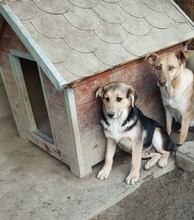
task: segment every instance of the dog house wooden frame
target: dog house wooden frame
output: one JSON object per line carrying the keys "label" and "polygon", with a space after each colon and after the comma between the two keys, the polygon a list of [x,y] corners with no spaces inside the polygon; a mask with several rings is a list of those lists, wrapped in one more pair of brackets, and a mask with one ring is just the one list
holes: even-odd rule
{"label": "dog house wooden frame", "polygon": [[[144,56],[149,52],[176,51],[183,48],[183,44],[194,37],[194,31],[193,24],[185,14],[177,7],[173,1],[161,3],[160,12],[156,12],[153,5],[146,0],[142,0],[142,7],[154,15],[158,13],[161,17],[153,24],[149,17],[140,18],[139,9],[130,11],[130,5],[125,0],[113,3],[98,1],[75,1],[75,6],[68,1],[61,6],[57,1],[52,5],[46,0],[36,0],[17,3],[7,6],[0,6],[1,17],[0,22],[0,64],[2,77],[20,137],[25,140],[29,140],[69,166],[72,172],[80,178],[92,172],[92,167],[104,159],[105,140],[100,122],[101,104],[95,97],[95,91],[99,86],[112,81],[121,81],[131,83],[138,92],[139,96],[137,103],[145,113],[163,123],[163,108],[161,103],[159,91],[155,82],[154,70],[144,62]],[[160,33],[163,38],[154,40]],[[139,4],[138,0],[133,0],[133,5]],[[177,34],[168,35],[173,29]],[[136,12],[136,18],[128,14]],[[145,45],[139,46],[143,39]],[[142,28],[137,30],[137,23]],[[176,29],[181,30],[179,35]],[[58,22],[58,27],[53,21]],[[76,17],[81,19],[77,22]],[[43,124],[48,126],[42,128]],[[42,124],[41,120],[47,123]],[[161,21],[162,17],[166,19]],[[171,13],[175,12],[176,16]],[[103,17],[106,13],[107,17]]]}
{"label": "dog house wooden frame", "polygon": [[[29,96],[28,91],[25,80],[24,74],[24,70],[22,70],[22,65],[20,59],[22,59],[24,63],[25,60],[32,62],[36,64],[36,63],[32,56],[26,53],[23,53],[11,50],[10,53],[9,57],[12,67],[15,79],[19,93],[20,98],[24,107],[24,111],[28,113],[27,116],[28,120],[28,130],[30,130],[36,134],[49,142],[49,143],[54,144],[54,139],[53,141],[52,135],[49,135],[39,129],[37,125],[37,121],[35,116],[35,112],[33,111],[31,102]],[[37,65],[36,68],[38,69],[33,69],[33,73],[37,72],[39,76],[40,80],[40,86],[42,89],[43,102],[47,100],[43,81],[43,77],[40,69]],[[40,110],[42,113],[42,110],[45,114],[49,114],[48,113],[48,103],[46,102],[46,106],[45,106],[47,111],[46,113],[45,112],[45,110],[41,108]],[[42,94],[37,94],[36,99],[41,95]],[[37,104],[39,103],[34,104],[37,109]],[[47,125],[48,128],[49,126],[49,131],[51,126]],[[52,131],[48,132],[46,133],[52,133]],[[33,76],[36,74],[30,74]],[[37,82],[36,85],[34,86],[37,86]],[[42,102],[38,101],[41,103],[43,103]]]}

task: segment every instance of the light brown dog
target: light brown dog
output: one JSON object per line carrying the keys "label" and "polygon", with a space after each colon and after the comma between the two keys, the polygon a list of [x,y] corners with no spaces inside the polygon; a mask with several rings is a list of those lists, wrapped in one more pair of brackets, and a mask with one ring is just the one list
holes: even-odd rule
{"label": "light brown dog", "polygon": [[[145,169],[147,170],[154,166],[158,162],[159,167],[166,167],[170,153],[173,149],[174,145],[168,134],[162,126],[152,119],[145,116],[135,105],[135,101],[136,97],[134,89],[129,85],[122,83],[116,82],[114,83],[110,83],[99,88],[96,93],[96,97],[101,97],[103,105],[103,116],[101,120],[107,140],[105,159],[105,164],[98,174],[98,179],[107,179],[112,168],[113,158],[117,145],[125,151],[132,154],[131,170],[126,180],[127,184],[134,184],[139,180],[139,176],[141,164],[141,158],[151,158],[145,165]],[[143,147],[148,147],[143,150]]]}
{"label": "light brown dog", "polygon": [[193,93],[194,79],[192,71],[185,67],[185,63],[188,58],[188,51],[180,51],[176,53],[167,53],[160,55],[153,53],[147,55],[145,59],[152,65],[155,67],[158,80],[157,84],[160,88],[161,96],[163,104],[165,109],[166,121],[166,129],[169,135],[171,132],[173,118],[182,125],[181,126],[179,141],[179,144],[183,144],[185,142],[188,132],[189,126],[194,126],[194,108]]}

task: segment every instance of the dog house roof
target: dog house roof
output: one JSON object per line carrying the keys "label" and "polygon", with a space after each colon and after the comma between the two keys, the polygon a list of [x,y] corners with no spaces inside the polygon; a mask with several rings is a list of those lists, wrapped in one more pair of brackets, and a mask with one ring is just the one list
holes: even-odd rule
{"label": "dog house roof", "polygon": [[67,85],[80,80],[84,78],[144,56],[149,52],[157,51],[188,40],[194,37],[194,26],[192,22],[173,1],[169,0],[89,0],[68,0],[70,1],[52,0],[27,0],[12,4],[9,6],[1,6],[0,12],[18,35],[35,59],[45,72],[56,87],[61,90]]}

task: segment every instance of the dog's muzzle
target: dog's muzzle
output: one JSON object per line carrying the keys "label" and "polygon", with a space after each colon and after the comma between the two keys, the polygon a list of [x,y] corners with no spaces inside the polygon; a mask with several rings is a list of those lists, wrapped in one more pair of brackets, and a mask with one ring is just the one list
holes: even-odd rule
{"label": "dog's muzzle", "polygon": [[164,79],[159,79],[158,84],[158,86],[163,87],[165,87],[167,83],[168,82]]}
{"label": "dog's muzzle", "polygon": [[115,114],[116,113],[112,111],[108,111],[110,112],[107,112],[107,114],[109,118],[113,118]]}

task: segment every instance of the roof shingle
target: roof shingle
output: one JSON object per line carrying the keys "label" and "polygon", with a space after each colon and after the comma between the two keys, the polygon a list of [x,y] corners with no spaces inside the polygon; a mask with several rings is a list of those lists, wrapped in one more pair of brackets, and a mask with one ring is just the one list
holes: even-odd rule
{"label": "roof shingle", "polygon": [[23,2],[11,4],[10,7],[23,24],[33,39],[42,49],[61,75],[66,81],[67,84],[95,74],[116,66],[138,58],[144,56],[149,52],[157,51],[190,39],[194,37],[194,27],[189,19],[176,7],[172,0],[98,0],[68,0],[70,1],[52,0],[31,0]]}

